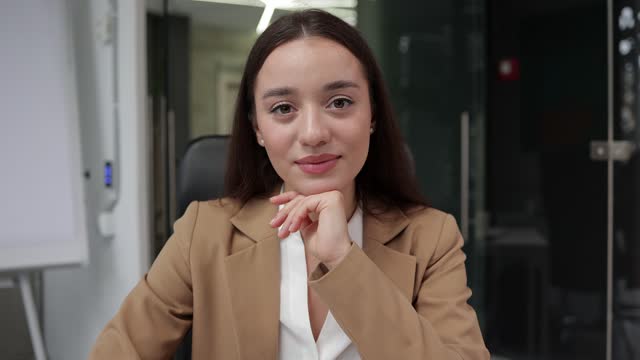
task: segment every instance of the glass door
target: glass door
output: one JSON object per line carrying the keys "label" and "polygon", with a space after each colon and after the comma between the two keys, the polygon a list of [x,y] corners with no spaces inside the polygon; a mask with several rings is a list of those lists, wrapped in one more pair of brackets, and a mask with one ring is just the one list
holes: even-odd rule
{"label": "glass door", "polygon": [[414,158],[416,173],[423,192],[434,207],[453,214],[457,220],[465,239],[469,283],[474,292],[471,302],[478,312],[481,324],[485,326],[485,243],[487,224],[485,197],[486,75],[486,2],[482,0],[439,1],[421,2],[406,0],[388,1],[359,1],[358,6],[358,24],[380,61],[402,131]]}
{"label": "glass door", "polygon": [[607,163],[591,157],[592,141],[607,139],[607,97],[608,41],[607,4],[605,0],[516,2],[503,0],[489,0],[489,58],[487,150],[487,205],[490,221],[487,240],[486,340],[496,359],[605,359],[607,355],[607,185]]}
{"label": "glass door", "polygon": [[612,358],[616,360],[640,359],[640,289],[640,161],[637,153],[640,137],[638,126],[640,103],[638,95],[640,84],[638,73],[640,69],[640,52],[638,48],[640,29],[640,1],[617,0],[612,2],[612,51],[613,65],[611,75],[611,99],[613,103],[609,125],[609,141],[600,145],[599,149],[606,150],[611,182],[609,192],[611,209],[609,215],[610,226],[608,276],[609,281],[608,298],[610,306],[608,316],[610,329]]}
{"label": "glass door", "polygon": [[[608,249],[612,233],[608,187],[612,185],[607,157],[602,162],[594,152],[594,142],[608,140],[608,72],[609,23],[606,0],[513,2],[509,0],[418,2],[395,0],[361,4],[359,24],[379,54],[406,139],[413,153],[418,177],[433,206],[454,214],[465,234],[469,284],[474,293],[471,301],[479,316],[487,344],[495,359],[606,359],[617,348],[612,339],[612,312],[617,293],[611,291],[610,270],[616,260]],[[613,329],[630,327],[632,311],[623,313]],[[636,296],[627,290],[625,299]]]}

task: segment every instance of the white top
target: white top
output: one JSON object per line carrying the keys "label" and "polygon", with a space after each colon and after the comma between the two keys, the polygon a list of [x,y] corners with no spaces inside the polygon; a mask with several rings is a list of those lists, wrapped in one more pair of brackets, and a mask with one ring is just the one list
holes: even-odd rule
{"label": "white top", "polygon": [[[329,311],[316,343],[313,336],[309,318],[307,293],[308,287],[308,278],[304,244],[299,231],[283,239],[280,244],[281,260],[280,305],[279,360],[298,360],[302,359],[319,360],[357,360],[361,359],[356,347],[344,332]],[[361,248],[363,240],[363,218],[362,211],[359,206],[348,223],[348,232],[351,240]]]}

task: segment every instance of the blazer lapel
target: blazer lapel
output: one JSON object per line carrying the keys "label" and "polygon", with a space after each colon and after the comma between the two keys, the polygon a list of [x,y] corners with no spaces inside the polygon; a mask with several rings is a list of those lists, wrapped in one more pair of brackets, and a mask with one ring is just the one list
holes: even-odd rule
{"label": "blazer lapel", "polygon": [[408,225],[410,221],[400,209],[394,207],[379,215],[374,216],[369,214],[365,215],[363,224],[364,228],[363,235],[363,250],[382,272],[386,274],[401,291],[410,302],[412,301],[417,260],[414,256],[393,249],[385,245],[401,233]]}
{"label": "blazer lapel", "polygon": [[[278,359],[279,327],[280,279],[280,240],[277,236],[276,230],[270,227],[269,222],[276,213],[277,207],[265,199],[256,199],[248,202],[231,220],[233,226],[255,243],[225,258],[226,273],[231,301],[231,305],[240,359],[246,360],[253,359]],[[242,234],[236,234],[235,237],[242,237]]]}
{"label": "blazer lapel", "polygon": [[[240,359],[277,359],[278,355],[280,316],[280,240],[277,236],[276,229],[270,227],[269,222],[277,212],[277,207],[264,198],[250,200],[231,219],[231,223],[243,234],[235,234],[235,238],[244,236],[254,243],[224,258],[238,348]],[[400,209],[395,208],[377,216],[365,214],[363,221],[363,250],[367,255],[392,281],[411,302],[416,264],[416,258],[384,246],[403,231],[410,222]],[[279,187],[274,192],[274,196],[279,191]]]}

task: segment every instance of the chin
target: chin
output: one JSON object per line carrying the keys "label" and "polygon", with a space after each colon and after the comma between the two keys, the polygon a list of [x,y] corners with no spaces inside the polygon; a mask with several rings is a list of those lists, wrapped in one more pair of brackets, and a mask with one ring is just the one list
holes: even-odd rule
{"label": "chin", "polygon": [[349,185],[335,179],[301,179],[292,183],[300,194],[307,196],[335,190],[342,190]]}

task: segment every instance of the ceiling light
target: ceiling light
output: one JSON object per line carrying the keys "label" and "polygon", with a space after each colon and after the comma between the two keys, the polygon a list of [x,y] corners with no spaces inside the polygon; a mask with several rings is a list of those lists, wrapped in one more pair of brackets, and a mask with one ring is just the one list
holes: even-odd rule
{"label": "ceiling light", "polygon": [[269,26],[272,16],[274,12],[275,8],[270,2],[266,2],[264,10],[257,26],[256,31],[259,34],[263,32]]}
{"label": "ceiling light", "polygon": [[[307,8],[319,8],[323,9],[328,8],[350,8],[355,9],[357,6],[357,0],[268,0],[275,8],[289,10]],[[265,1],[255,0],[192,0],[192,1],[216,3],[262,7]]]}
{"label": "ceiling light", "polygon": [[256,0],[193,0],[191,1],[202,2],[217,3],[235,5],[242,5],[247,6],[262,7],[263,5],[262,1]]}

